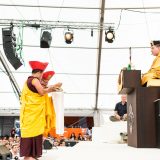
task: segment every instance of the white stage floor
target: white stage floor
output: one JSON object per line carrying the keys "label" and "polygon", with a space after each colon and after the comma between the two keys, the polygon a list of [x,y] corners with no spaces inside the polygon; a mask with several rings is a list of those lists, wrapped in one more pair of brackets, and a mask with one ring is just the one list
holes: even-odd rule
{"label": "white stage floor", "polygon": [[126,144],[120,144],[101,142],[96,142],[86,141],[82,141],[72,147],[58,147],[58,149],[53,148],[53,149],[45,151],[43,151],[43,156],[39,159],[42,160],[102,160],[100,159],[104,160],[108,158],[112,158],[112,160],[159,160],[160,158],[160,149],[156,148],[137,148],[131,147]]}

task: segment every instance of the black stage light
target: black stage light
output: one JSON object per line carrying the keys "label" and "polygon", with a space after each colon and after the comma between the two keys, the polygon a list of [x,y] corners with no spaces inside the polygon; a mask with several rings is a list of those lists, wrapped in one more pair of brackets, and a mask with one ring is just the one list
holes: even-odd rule
{"label": "black stage light", "polygon": [[40,41],[40,48],[50,48],[51,43],[52,39],[51,32],[47,31],[43,31],[42,34]]}
{"label": "black stage light", "polygon": [[110,30],[106,32],[105,30],[105,41],[109,43],[113,43],[114,39],[115,39],[115,35],[113,30],[109,29]]}
{"label": "black stage light", "polygon": [[67,31],[66,31],[64,36],[65,40],[65,41],[67,44],[71,44],[73,40],[73,32],[69,30]]}

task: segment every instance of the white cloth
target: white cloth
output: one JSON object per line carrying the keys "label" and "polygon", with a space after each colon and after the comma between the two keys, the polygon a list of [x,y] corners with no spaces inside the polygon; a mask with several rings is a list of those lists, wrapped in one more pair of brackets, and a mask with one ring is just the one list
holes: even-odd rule
{"label": "white cloth", "polygon": [[56,115],[56,134],[63,134],[64,132],[64,93],[62,92],[53,92],[52,95],[52,99],[54,104]]}

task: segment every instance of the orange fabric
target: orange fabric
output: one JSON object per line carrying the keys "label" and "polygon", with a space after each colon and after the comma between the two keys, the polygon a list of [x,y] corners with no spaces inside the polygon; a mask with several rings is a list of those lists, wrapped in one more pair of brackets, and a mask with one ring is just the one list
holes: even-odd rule
{"label": "orange fabric", "polygon": [[65,134],[61,135],[56,134],[55,130],[52,130],[50,133],[51,136],[54,137],[55,137],[59,139],[62,137],[66,138],[70,138],[70,136],[72,133],[73,131],[75,134],[77,139],[79,133],[82,133],[80,134],[85,135],[87,130],[87,128],[66,128],[64,129],[64,133]]}
{"label": "orange fabric", "polygon": [[52,99],[52,97],[49,97],[47,93],[45,96],[45,103],[46,101],[45,109],[45,113],[46,125],[45,130],[43,135],[45,136],[43,137],[48,137],[48,134],[53,131],[53,133],[56,127],[56,115],[53,102]]}

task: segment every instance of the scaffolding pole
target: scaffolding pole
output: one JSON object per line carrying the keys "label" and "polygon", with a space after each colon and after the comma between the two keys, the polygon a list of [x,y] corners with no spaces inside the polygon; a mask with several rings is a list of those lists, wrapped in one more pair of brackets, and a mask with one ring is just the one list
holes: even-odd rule
{"label": "scaffolding pole", "polygon": [[20,98],[21,91],[20,90],[19,86],[12,73],[3,55],[1,51],[0,52],[0,60],[9,78],[11,82],[11,83],[13,86],[15,90],[17,95],[18,95],[18,98]]}

